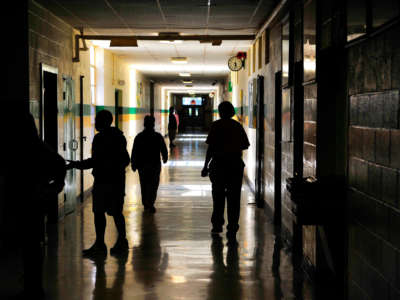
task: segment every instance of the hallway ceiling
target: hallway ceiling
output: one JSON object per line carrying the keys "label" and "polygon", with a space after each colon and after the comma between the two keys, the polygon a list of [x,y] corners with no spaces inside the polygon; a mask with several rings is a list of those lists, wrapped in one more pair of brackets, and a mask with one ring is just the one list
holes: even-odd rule
{"label": "hallway ceiling", "polygon": [[[57,16],[77,29],[83,28],[85,35],[155,35],[160,32],[178,32],[182,34],[209,35],[234,35],[255,34],[270,14],[279,1],[275,0],[130,0],[37,0],[36,2],[48,9]],[[227,59],[238,52],[247,50],[252,41],[223,41],[221,46],[213,46],[209,44],[201,44],[197,41],[185,41],[179,44],[163,44],[158,41],[142,41],[138,40],[138,47],[120,48],[110,48],[102,42],[98,44],[130,61],[134,67],[155,80],[164,79],[178,80],[178,72],[190,72],[193,77],[212,80],[228,75]],[[183,56],[188,58],[188,63],[183,65],[171,64],[170,57]]]}

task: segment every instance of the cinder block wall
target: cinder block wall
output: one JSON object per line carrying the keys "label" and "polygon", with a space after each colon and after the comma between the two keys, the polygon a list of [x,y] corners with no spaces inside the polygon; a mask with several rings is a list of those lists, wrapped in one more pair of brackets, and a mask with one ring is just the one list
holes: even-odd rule
{"label": "cinder block wall", "polygon": [[349,183],[348,198],[350,209],[349,248],[349,299],[400,299],[400,181],[400,162],[399,91],[400,85],[400,25],[395,27],[381,34],[349,48],[348,57],[348,84],[350,121],[349,128]]}

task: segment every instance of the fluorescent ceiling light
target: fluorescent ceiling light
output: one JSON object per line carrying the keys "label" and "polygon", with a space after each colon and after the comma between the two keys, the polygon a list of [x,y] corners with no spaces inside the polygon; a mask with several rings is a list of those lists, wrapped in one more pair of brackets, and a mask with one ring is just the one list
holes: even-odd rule
{"label": "fluorescent ceiling light", "polygon": [[191,73],[186,72],[183,72],[179,73],[179,76],[184,77],[190,77],[191,75]]}
{"label": "fluorescent ceiling light", "polygon": [[194,81],[190,80],[183,80],[182,82],[185,84],[190,84]]}
{"label": "fluorescent ceiling light", "polygon": [[185,57],[171,57],[171,62],[175,64],[187,64],[187,58]]}
{"label": "fluorescent ceiling light", "polygon": [[143,63],[141,64],[132,64],[131,67],[136,69],[140,71],[159,72],[172,72],[177,73],[182,72],[203,73],[210,73],[219,72],[228,73],[229,71],[227,64],[203,65],[205,64],[189,64],[184,66],[172,64],[168,63],[169,64],[163,64],[149,63],[147,64]]}
{"label": "fluorescent ceiling light", "polygon": [[184,41],[180,40],[170,40],[172,41],[168,40],[160,40],[160,43],[167,44],[180,44]]}
{"label": "fluorescent ceiling light", "polygon": [[104,48],[109,48],[110,46],[110,44],[111,40],[91,40],[92,44],[99,47]]}

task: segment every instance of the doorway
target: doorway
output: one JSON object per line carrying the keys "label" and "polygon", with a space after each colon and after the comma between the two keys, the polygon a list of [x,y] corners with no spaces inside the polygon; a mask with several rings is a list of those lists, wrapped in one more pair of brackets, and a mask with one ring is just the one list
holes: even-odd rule
{"label": "doorway", "polygon": [[[58,69],[42,64],[41,65],[41,82],[40,116],[40,136],[45,143],[51,147],[54,151],[58,152],[58,101],[57,97]],[[58,196],[51,196],[55,199],[49,199],[48,205],[45,209],[47,214],[47,219],[49,223],[57,223],[59,214],[58,209]]]}
{"label": "doorway", "polygon": [[116,89],[115,92],[115,127],[121,130],[122,130],[122,90],[118,89]]}

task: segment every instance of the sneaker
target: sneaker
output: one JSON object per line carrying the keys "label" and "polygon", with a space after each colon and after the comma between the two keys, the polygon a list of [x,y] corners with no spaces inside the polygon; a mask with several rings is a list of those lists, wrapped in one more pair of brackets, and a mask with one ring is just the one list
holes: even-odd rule
{"label": "sneaker", "polygon": [[89,248],[82,251],[83,256],[87,257],[96,256],[106,256],[107,254],[107,248],[105,244],[99,244],[95,243]]}
{"label": "sneaker", "polygon": [[124,239],[118,239],[114,246],[110,249],[110,254],[113,255],[123,253],[128,251],[129,249],[129,247],[127,239],[126,238]]}

